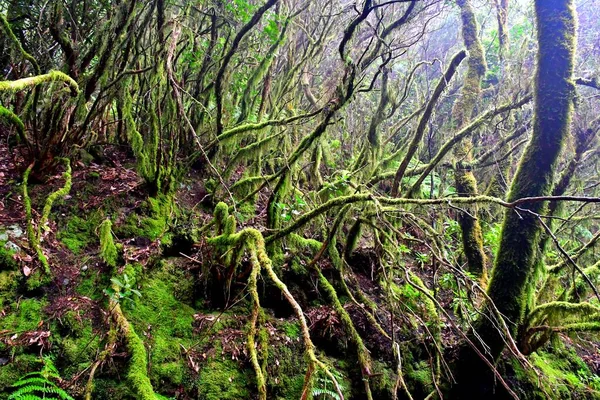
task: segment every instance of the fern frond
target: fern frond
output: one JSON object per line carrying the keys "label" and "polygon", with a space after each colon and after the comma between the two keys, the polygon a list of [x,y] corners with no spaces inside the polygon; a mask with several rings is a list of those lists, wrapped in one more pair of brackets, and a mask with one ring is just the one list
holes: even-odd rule
{"label": "fern frond", "polygon": [[42,386],[48,383],[48,380],[42,377],[38,376],[31,376],[27,377],[24,377],[20,379],[12,385],[12,386],[16,388],[17,387],[34,384],[38,384]]}
{"label": "fern frond", "polygon": [[[13,399],[19,400],[46,400],[36,395],[30,394],[23,394],[25,395]],[[11,397],[7,398],[11,400],[14,398]]]}

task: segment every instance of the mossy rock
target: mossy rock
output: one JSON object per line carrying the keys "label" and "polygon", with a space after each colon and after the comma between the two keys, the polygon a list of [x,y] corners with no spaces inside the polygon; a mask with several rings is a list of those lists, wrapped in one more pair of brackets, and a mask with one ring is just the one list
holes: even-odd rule
{"label": "mossy rock", "polygon": [[177,215],[177,211],[173,199],[167,196],[160,196],[157,198],[148,198],[141,207],[139,215],[134,213],[129,214],[125,221],[114,229],[118,237],[123,238],[145,238],[154,241],[160,238],[162,243],[168,247],[171,243],[171,235],[169,232],[169,225],[173,217]]}

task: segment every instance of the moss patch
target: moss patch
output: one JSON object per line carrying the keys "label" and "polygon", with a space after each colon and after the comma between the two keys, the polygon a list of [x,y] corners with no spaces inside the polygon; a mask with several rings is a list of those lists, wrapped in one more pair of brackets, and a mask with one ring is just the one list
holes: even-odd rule
{"label": "moss patch", "polygon": [[86,248],[97,243],[98,237],[96,232],[101,222],[101,216],[97,211],[82,218],[76,215],[75,215],[69,219],[65,227],[59,230],[58,239],[72,252],[77,255],[81,253]]}
{"label": "moss patch", "polygon": [[123,305],[125,314],[135,328],[139,336],[144,339],[149,356],[150,366],[149,376],[154,387],[164,393],[173,393],[181,385],[190,381],[187,377],[189,373],[186,359],[182,352],[182,346],[189,348],[193,343],[193,309],[175,298],[174,294],[179,283],[176,276],[170,275],[159,269],[147,277],[138,281],[139,289],[142,294],[142,298],[135,298],[133,303],[129,302]]}
{"label": "moss patch", "polygon": [[235,400],[249,398],[253,390],[250,387],[250,382],[254,382],[254,378],[251,374],[251,370],[243,370],[234,362],[230,360],[225,360],[213,359],[205,365],[200,371],[197,381],[199,398],[207,400]]}
{"label": "moss patch", "polygon": [[16,356],[13,361],[1,367],[0,368],[0,400],[5,400],[8,396],[10,386],[25,374],[39,369],[40,363],[38,356],[29,354],[22,354]]}
{"label": "moss patch", "polygon": [[20,333],[37,329],[39,322],[43,320],[42,310],[46,306],[46,302],[44,300],[32,299],[25,299],[11,305],[12,310],[4,310],[8,311],[7,315],[0,320],[0,330],[7,330],[11,332]]}

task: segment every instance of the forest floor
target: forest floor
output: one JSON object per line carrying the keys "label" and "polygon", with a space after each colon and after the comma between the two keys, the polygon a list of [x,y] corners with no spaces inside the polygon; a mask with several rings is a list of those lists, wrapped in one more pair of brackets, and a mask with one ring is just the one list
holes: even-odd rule
{"label": "forest floor", "polygon": [[[93,399],[135,399],[126,378],[131,356],[127,343],[110,339],[114,331],[109,305],[110,287],[117,281],[127,295],[119,300],[125,315],[144,344],[147,357],[147,373],[155,391],[166,398],[222,400],[256,398],[256,381],[247,346],[247,325],[251,314],[246,288],[250,269],[246,257],[234,274],[216,260],[214,250],[197,230],[211,221],[214,204],[206,190],[201,172],[193,172],[181,182],[171,206],[166,207],[164,199],[149,199],[134,166],[134,158],[115,147],[104,148],[102,164],[78,162],[73,166],[71,193],[53,206],[47,231],[42,229],[41,245],[51,267],[51,279],[47,279],[27,237],[27,226],[21,184],[23,171],[15,166],[24,164],[19,152],[0,142],[0,346],[0,400],[8,397],[12,384],[26,373],[40,369],[40,356],[51,357],[63,377],[59,384],[76,398],[82,398],[91,387],[87,386],[92,366],[98,364],[93,379]],[[365,245],[357,250],[350,261],[350,280],[379,311],[374,314],[381,327],[398,341],[403,352],[402,369],[407,388],[417,400],[436,390],[432,375],[435,356],[427,321],[420,321],[416,311],[426,307],[408,287],[398,282],[398,296],[416,312],[395,319],[386,307],[387,301],[379,284],[374,252]],[[292,249],[285,253],[279,272],[303,309],[320,358],[335,371],[345,398],[362,398],[361,372],[356,363],[356,352],[337,313],[320,291],[317,278],[304,269],[312,254],[303,255]],[[530,374],[507,360],[503,369],[524,398],[536,398],[534,393],[550,393],[551,398],[600,398],[600,355],[593,335],[581,335],[574,337],[562,336],[533,358],[535,367],[549,378],[540,390],[522,378]],[[261,279],[258,290],[266,313],[262,331],[269,350],[265,365],[269,399],[300,399],[306,368],[300,324],[278,289]],[[364,305],[341,295],[340,299],[372,357],[371,386],[376,399],[390,398],[396,379],[397,359],[391,349],[390,339],[377,330],[366,316]],[[63,169],[42,183],[29,182],[33,221],[39,220],[46,198],[64,184]],[[116,269],[106,264],[100,254],[99,225],[108,217],[112,222],[112,230],[120,255]],[[266,199],[258,199],[255,210],[241,210],[236,214],[240,227],[264,227]],[[316,399],[338,398],[328,377],[319,374],[312,389]],[[443,315],[440,337],[448,353],[461,339]],[[455,291],[443,288],[437,297],[454,321],[457,312]],[[417,264],[412,268],[428,288],[433,284],[434,271]],[[336,271],[326,257],[317,262],[324,275],[335,282]]]}

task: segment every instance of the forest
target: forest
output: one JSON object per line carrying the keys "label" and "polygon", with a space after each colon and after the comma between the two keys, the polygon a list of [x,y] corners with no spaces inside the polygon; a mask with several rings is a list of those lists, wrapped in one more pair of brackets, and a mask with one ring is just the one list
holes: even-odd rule
{"label": "forest", "polygon": [[341,400],[600,399],[600,0],[0,0],[0,400],[62,399]]}

